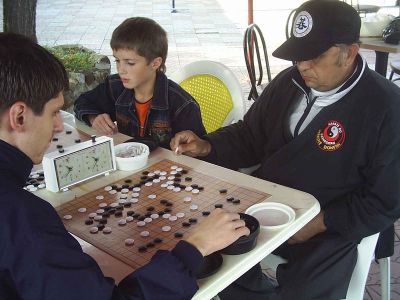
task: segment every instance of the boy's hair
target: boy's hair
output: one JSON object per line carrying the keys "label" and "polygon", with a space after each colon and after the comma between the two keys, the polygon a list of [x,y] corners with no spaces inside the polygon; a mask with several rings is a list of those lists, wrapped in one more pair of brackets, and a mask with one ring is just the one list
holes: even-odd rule
{"label": "boy's hair", "polygon": [[127,49],[134,50],[141,56],[145,57],[148,63],[159,56],[163,59],[159,70],[165,73],[166,69],[165,63],[168,50],[167,32],[157,23],[151,19],[143,17],[132,17],[134,18],[129,18],[122,22],[113,32],[110,43],[112,50]]}
{"label": "boy's hair", "polygon": [[37,116],[41,114],[46,103],[57,96],[62,91],[68,89],[68,77],[64,67],[61,62],[45,49],[24,36],[13,33],[0,33],[0,114],[10,107],[17,101],[22,101],[28,105]]}

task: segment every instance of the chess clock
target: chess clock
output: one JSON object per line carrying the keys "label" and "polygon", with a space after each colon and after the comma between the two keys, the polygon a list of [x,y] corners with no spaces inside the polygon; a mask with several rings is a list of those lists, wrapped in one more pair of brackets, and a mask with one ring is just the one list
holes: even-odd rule
{"label": "chess clock", "polygon": [[108,173],[116,169],[116,165],[114,151],[114,146],[112,138],[103,136],[101,137],[92,136],[91,140],[77,144],[49,153],[45,154],[42,162],[46,185],[47,189],[53,192],[57,192],[61,190],[65,191],[71,186],[97,176]]}

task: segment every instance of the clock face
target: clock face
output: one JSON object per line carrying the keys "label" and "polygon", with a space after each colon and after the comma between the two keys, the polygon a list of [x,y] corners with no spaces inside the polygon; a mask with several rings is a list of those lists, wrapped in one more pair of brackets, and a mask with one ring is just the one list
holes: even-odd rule
{"label": "clock face", "polygon": [[110,142],[102,142],[80,150],[59,157],[54,160],[56,174],[59,188],[62,188],[95,176],[109,171],[113,169],[113,156]]}

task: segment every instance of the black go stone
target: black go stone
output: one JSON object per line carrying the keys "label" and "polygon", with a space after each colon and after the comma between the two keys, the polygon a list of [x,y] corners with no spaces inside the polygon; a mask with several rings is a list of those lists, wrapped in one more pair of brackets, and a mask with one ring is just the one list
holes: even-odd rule
{"label": "black go stone", "polygon": [[185,227],[190,227],[191,225],[192,224],[188,222],[184,222],[181,224]]}
{"label": "black go stone", "polygon": [[173,203],[172,202],[168,202],[164,205],[168,207],[174,206],[173,205]]}
{"label": "black go stone", "polygon": [[176,176],[174,177],[178,177],[178,178],[182,176],[182,174],[178,173],[174,175]]}
{"label": "black go stone", "polygon": [[88,219],[86,220],[85,221],[85,225],[92,225],[93,224],[93,220],[92,219]]}
{"label": "black go stone", "polygon": [[115,189],[119,192],[121,192],[122,188],[123,187],[118,187]]}
{"label": "black go stone", "polygon": [[192,178],[190,177],[185,177],[185,181],[192,181]]}
{"label": "black go stone", "polygon": [[227,193],[227,189],[222,189],[218,191],[222,194],[226,194]]}
{"label": "black go stone", "polygon": [[209,211],[203,211],[202,214],[203,216],[207,216],[211,214],[210,213]]}
{"label": "black go stone", "polygon": [[197,219],[195,218],[190,218],[189,221],[191,224],[196,223],[197,223]]}
{"label": "black go stone", "polygon": [[177,232],[173,235],[177,238],[182,238],[183,237],[183,233],[179,232]]}
{"label": "black go stone", "polygon": [[179,173],[186,174],[189,172],[185,169],[184,169]]}
{"label": "black go stone", "polygon": [[72,131],[71,130],[67,130],[66,133],[67,134],[72,134]]}
{"label": "black go stone", "polygon": [[64,149],[59,149],[59,153],[64,153]]}
{"label": "black go stone", "polygon": [[116,210],[119,211],[124,209],[122,205],[118,205],[117,207],[116,205]]}
{"label": "black go stone", "polygon": [[116,211],[115,214],[116,217],[121,217],[123,215],[122,211]]}
{"label": "black go stone", "polygon": [[80,143],[82,141],[79,139],[75,139],[75,143]]}
{"label": "black go stone", "polygon": [[112,189],[116,190],[118,187],[117,185],[112,185],[112,187],[111,185]]}
{"label": "black go stone", "polygon": [[231,202],[234,204],[240,204],[240,200],[239,199],[235,199]]}
{"label": "black go stone", "polygon": [[142,174],[144,175],[148,175],[150,173],[147,171],[143,171]]}
{"label": "black go stone", "polygon": [[123,206],[127,208],[131,207],[131,203],[127,202],[129,203],[124,203],[124,205]]}
{"label": "black go stone", "polygon": [[150,247],[154,247],[156,245],[152,242],[150,242],[145,245],[150,248]]}
{"label": "black go stone", "polygon": [[185,189],[186,187],[186,186],[181,184],[179,187],[182,189]]}
{"label": "black go stone", "polygon": [[149,211],[145,213],[146,218],[147,217],[150,217],[152,214],[153,213]]}
{"label": "black go stone", "polygon": [[63,147],[63,146],[59,144],[55,147],[58,149],[64,148]]}
{"label": "black go stone", "polygon": [[172,209],[167,207],[167,208],[164,209],[164,213],[168,213],[172,211]]}
{"label": "black go stone", "polygon": [[178,177],[174,178],[173,180],[175,183],[180,182],[181,182],[181,178],[176,178]]}
{"label": "black go stone", "polygon": [[132,183],[132,180],[130,179],[126,179],[124,182],[128,184]]}
{"label": "black go stone", "polygon": [[159,211],[158,214],[160,216],[164,215],[166,213],[163,211]]}
{"label": "black go stone", "polygon": [[128,189],[129,188],[129,184],[123,184],[122,187],[124,189]]}
{"label": "black go stone", "polygon": [[223,204],[215,204],[215,208],[222,208],[223,206]]}
{"label": "black go stone", "polygon": [[105,218],[99,220],[99,224],[107,224],[107,219],[103,219]]}
{"label": "black go stone", "polygon": [[193,184],[190,186],[194,189],[198,189],[199,186],[197,184]]}
{"label": "black go stone", "polygon": [[131,216],[135,219],[138,219],[140,216],[140,214],[138,213],[136,213]]}
{"label": "black go stone", "polygon": [[204,189],[204,187],[203,186],[199,186],[198,189],[199,191],[203,191]]}
{"label": "black go stone", "polygon": [[99,231],[102,231],[105,227],[106,226],[102,224],[98,224],[96,225]]}
{"label": "black go stone", "polygon": [[148,208],[147,206],[147,211],[151,212],[152,211],[156,210],[155,209],[153,206],[149,206]]}
{"label": "black go stone", "polygon": [[139,252],[143,252],[147,251],[147,247],[145,246],[141,246],[138,248]]}
{"label": "black go stone", "polygon": [[163,199],[159,201],[161,202],[160,203],[165,205],[167,202],[168,204],[168,200],[164,199]]}
{"label": "black go stone", "polygon": [[132,216],[136,213],[135,212],[131,210],[132,211],[127,211],[127,216]]}
{"label": "black go stone", "polygon": [[110,216],[111,215],[107,212],[106,212],[102,214],[102,217],[105,218],[109,218]]}
{"label": "black go stone", "polygon": [[147,217],[145,216],[139,216],[138,219],[140,221],[145,221],[143,220]]}
{"label": "black go stone", "polygon": [[51,140],[54,141],[58,141],[58,139],[59,138],[55,137]]}
{"label": "black go stone", "polygon": [[111,209],[107,212],[110,214],[115,214],[116,212],[116,210],[112,208],[113,209]]}
{"label": "black go stone", "polygon": [[228,203],[229,202],[233,202],[234,198],[232,197],[228,197],[230,198],[227,198]]}
{"label": "black go stone", "polygon": [[158,237],[154,239],[153,242],[156,243],[160,243],[164,240],[162,238],[158,238]]}

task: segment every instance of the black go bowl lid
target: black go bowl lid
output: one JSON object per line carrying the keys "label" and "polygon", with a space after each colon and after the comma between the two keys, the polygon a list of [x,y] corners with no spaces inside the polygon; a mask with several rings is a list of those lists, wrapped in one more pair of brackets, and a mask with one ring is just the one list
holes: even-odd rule
{"label": "black go bowl lid", "polygon": [[219,252],[215,252],[205,257],[204,257],[203,261],[196,273],[196,278],[199,279],[205,278],[214,274],[219,270],[222,264],[223,260],[222,256]]}

